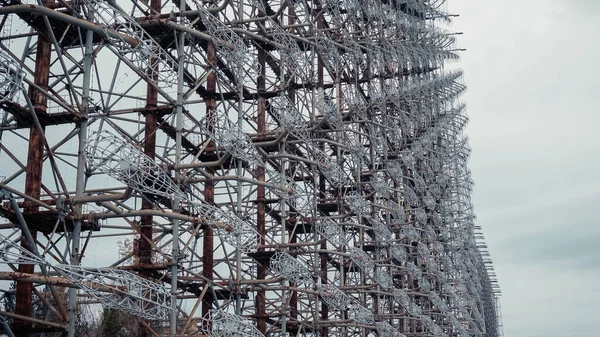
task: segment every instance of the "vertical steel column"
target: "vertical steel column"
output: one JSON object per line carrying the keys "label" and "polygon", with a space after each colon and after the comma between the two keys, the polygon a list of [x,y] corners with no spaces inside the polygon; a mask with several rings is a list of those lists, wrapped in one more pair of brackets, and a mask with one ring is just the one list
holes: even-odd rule
{"label": "vertical steel column", "polygon": [[[25,183],[25,194],[34,198],[40,199],[41,194],[44,148],[43,130],[39,130],[35,125],[31,125],[30,130]],[[39,32],[36,53],[34,83],[44,89],[48,89],[51,58],[51,42],[43,32]],[[31,311],[33,284],[24,282],[17,281],[16,290],[16,297],[15,314],[25,316],[31,316]],[[47,111],[47,98],[41,92],[30,86],[29,95],[36,114],[45,114]],[[17,337],[28,337],[30,324],[23,321],[16,320],[14,332]],[[18,268],[18,272],[31,274],[34,273],[34,266],[22,264]],[[33,214],[38,211],[38,207],[32,206],[24,207],[24,213],[29,214]],[[21,246],[26,249],[30,249],[23,234],[21,242]],[[37,236],[37,231],[33,229],[29,229],[34,241]],[[50,3],[50,1],[45,1],[44,4]]]}
{"label": "vertical steel column", "polygon": [[[320,257],[320,276],[321,280],[320,280],[322,284],[328,284],[327,266],[328,262],[327,253],[319,253]],[[320,320],[324,322],[329,320],[329,308],[327,304],[323,301],[321,301],[321,315]],[[320,331],[322,337],[328,337],[329,333],[328,328],[323,325],[322,329]],[[327,250],[327,242],[323,241],[320,247],[323,251]]]}
{"label": "vertical steel column", "polygon": [[[87,30],[85,36],[85,44],[83,66],[82,108],[79,129],[79,138],[78,161],[76,177],[76,197],[82,197],[85,189],[85,152],[87,137],[87,129],[90,98],[90,90],[91,70],[93,55],[93,31]],[[81,220],[76,220],[74,224],[74,228],[71,234],[72,241],[71,256],[70,264],[74,265],[79,265],[80,261],[80,246]],[[75,337],[75,331],[76,288],[70,288],[68,302],[68,319],[69,319],[67,331],[69,337]],[[76,217],[83,214],[82,204],[76,204],[75,209]]]}
{"label": "vertical steel column", "polygon": [[[181,163],[181,152],[183,120],[183,90],[184,82],[183,73],[185,57],[184,53],[185,33],[181,31],[178,35],[179,41],[177,46],[178,52],[178,78],[177,95],[176,118],[176,133],[175,164],[178,165]],[[173,237],[172,246],[171,277],[171,304],[170,321],[171,335],[174,336],[177,334],[177,318],[178,314],[177,297],[177,289],[178,271],[180,250],[179,245],[179,219],[173,219],[172,232]],[[173,209],[176,212],[180,211],[180,202],[178,194],[174,194]],[[177,185],[181,184],[181,178],[180,171],[176,170],[175,175]]]}
{"label": "vertical steel column", "polygon": [[[317,63],[317,91],[320,96],[323,91],[324,81],[324,64],[322,59],[318,56]],[[327,253],[322,253],[320,258],[321,278],[321,284],[327,284],[328,282],[327,268],[328,260]],[[321,315],[320,319],[323,321],[329,321],[329,307],[323,300],[321,303]],[[319,185],[317,198],[320,198],[325,190],[325,177],[321,174],[318,181]],[[318,11],[317,19],[317,30],[322,30],[324,25],[323,22],[323,15],[321,11]],[[328,337],[329,333],[329,328],[324,324],[320,332],[322,337]],[[328,245],[324,241],[321,245],[321,249],[326,250]],[[343,262],[339,267],[343,267]]]}
{"label": "vertical steel column", "polygon": [[[266,53],[262,48],[258,48],[258,64],[260,71],[257,81],[258,98],[257,105],[257,128],[259,140],[264,138],[266,131],[266,99],[264,94],[266,89],[265,71],[266,57]],[[266,203],[265,187],[260,184],[257,188],[257,222],[258,242],[259,246],[257,252],[263,252],[266,250],[261,246],[265,244],[264,236],[266,235]],[[264,334],[266,333],[266,291],[263,287],[259,289],[256,294],[256,303],[257,329]],[[267,270],[263,264],[257,264],[257,280],[262,280],[266,278]],[[256,171],[256,178],[261,181],[265,181],[265,167],[258,167]],[[264,13],[259,13],[259,16],[264,17]]]}
{"label": "vertical steel column", "polygon": [[[151,109],[157,107],[158,97],[158,92],[154,86],[148,84],[146,91],[146,108],[149,108],[145,115],[144,142],[144,153],[149,157],[154,159],[156,154],[156,143],[157,121],[156,113]],[[142,266],[148,266],[153,263],[152,258],[153,222],[153,217],[150,215],[140,216],[140,236],[137,242],[137,261]],[[138,325],[138,337],[150,337],[151,334],[145,323],[141,322]],[[152,209],[154,204],[147,198],[142,198],[141,205],[142,210]],[[160,14],[161,6],[161,0],[151,0],[150,8]],[[149,68],[156,70],[158,66],[158,60],[151,58],[149,62]],[[150,273],[142,269],[139,273],[141,277],[147,278],[150,277]],[[157,81],[158,77],[156,71],[149,71],[152,76],[152,81]]]}
{"label": "vertical steel column", "polygon": [[[236,255],[236,264],[235,268],[236,272],[235,279],[235,290],[236,292],[235,297],[236,301],[235,306],[235,311],[237,315],[242,315],[241,290],[241,282],[242,278],[241,273],[241,250],[237,248]],[[241,70],[241,73],[237,74],[237,93],[238,97],[237,120],[237,127],[243,130],[243,116],[244,94],[244,87],[245,77],[244,70]],[[242,209],[242,198],[243,184],[241,180],[237,180],[236,203],[236,213],[240,218],[244,215],[240,213]],[[243,161],[240,159],[236,159],[236,173],[239,177],[243,175]],[[241,1],[238,4],[238,16],[241,20],[244,15],[243,7],[245,2]]]}
{"label": "vertical steel column", "polygon": [[[298,315],[298,298],[297,291],[291,289],[289,300],[289,315],[295,326],[299,328],[301,326],[296,322]],[[294,25],[296,17],[292,6],[288,6],[288,25],[290,26]],[[291,86],[288,90],[288,96],[292,104],[295,105],[296,103],[296,90]],[[285,231],[289,221],[294,224],[297,219],[297,214],[291,216],[289,220],[284,217],[284,226],[283,230]],[[286,69],[289,71],[290,75],[289,83],[293,83],[297,80],[294,75],[294,69]],[[297,238],[295,233],[289,238],[290,243],[295,243]],[[290,283],[289,286],[291,288],[296,288],[298,284],[294,283]],[[290,164],[290,170],[293,170],[292,164]],[[291,234],[293,227],[289,229]]]}
{"label": "vertical steel column", "polygon": [[[140,265],[145,266],[152,264],[152,247],[151,243],[153,236],[153,217],[150,215],[145,215],[140,217],[140,237],[137,244],[137,256]],[[144,147],[144,152],[149,158],[155,159],[156,132],[157,128],[157,118],[155,112],[150,111],[145,114]],[[156,91],[149,86],[148,90],[147,103],[146,107],[155,107],[157,102]],[[141,208],[144,210],[152,209],[154,204],[147,198],[143,198],[142,201]],[[139,276],[146,277],[150,277],[149,272],[142,270]]]}
{"label": "vertical steel column", "polygon": [[[213,280],[213,269],[214,259],[213,246],[214,234],[211,226],[205,226],[203,233],[203,276],[209,280]],[[212,115],[216,112],[216,75],[214,71],[208,75],[206,83],[208,94],[206,101],[206,116],[208,121],[213,121]],[[212,308],[213,296],[213,292],[207,292],[202,301],[202,313],[203,317],[209,317]],[[204,201],[209,204],[214,204],[214,191],[215,185],[213,181],[206,181],[204,188]],[[217,67],[217,62],[216,47],[212,42],[208,42],[207,49],[207,58],[210,65],[215,68]],[[206,152],[208,154],[213,153],[216,149],[215,143],[211,141]],[[204,323],[207,324],[204,328],[210,330],[211,326],[210,319]],[[214,125],[210,124],[206,126],[212,133],[214,130]],[[213,174],[214,169],[208,168],[206,173]]]}
{"label": "vertical steel column", "polygon": [[[146,92],[146,107],[149,111],[145,114],[144,145],[144,153],[153,160],[155,157],[156,138],[157,124],[157,118],[156,113],[151,109],[157,107],[158,97],[158,92],[154,86],[148,84]],[[137,247],[138,262],[142,265],[152,264],[152,247],[151,243],[153,234],[152,235],[153,216],[142,216],[140,220],[140,238]],[[161,5],[161,0],[151,0],[151,9],[160,13]],[[152,202],[144,198],[142,201],[142,209],[153,209]],[[148,67],[155,69],[158,67],[158,60],[152,58]],[[153,81],[158,81],[158,76],[154,70]],[[144,277],[149,277],[147,272],[143,271],[139,274]]]}

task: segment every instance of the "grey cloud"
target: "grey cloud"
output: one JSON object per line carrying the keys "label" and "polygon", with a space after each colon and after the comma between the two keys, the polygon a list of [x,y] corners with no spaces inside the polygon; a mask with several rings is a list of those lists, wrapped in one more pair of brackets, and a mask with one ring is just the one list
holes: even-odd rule
{"label": "grey cloud", "polygon": [[600,94],[600,0],[548,0],[509,1],[450,0],[449,10],[461,14],[451,29],[465,32],[459,39],[459,46],[467,48],[459,65],[465,69],[465,81],[469,88],[465,96],[471,121],[467,130],[473,150],[470,165],[475,183],[473,201],[478,218],[477,223],[483,227],[501,285],[505,335],[523,337],[546,336],[599,337],[596,320],[600,315],[600,292],[597,287],[600,274],[600,115],[597,101]]}
{"label": "grey cloud", "polygon": [[[580,230],[578,224],[577,226],[557,228],[552,231],[522,235],[516,238],[505,241],[497,248],[509,254],[501,254],[504,261],[509,261],[513,263],[534,264],[549,264],[556,268],[570,270],[585,268],[600,270],[600,249],[598,249],[598,243],[600,239],[600,235],[594,233],[594,229],[590,230],[591,225],[584,225]],[[598,224],[598,222],[592,224],[595,228]]]}

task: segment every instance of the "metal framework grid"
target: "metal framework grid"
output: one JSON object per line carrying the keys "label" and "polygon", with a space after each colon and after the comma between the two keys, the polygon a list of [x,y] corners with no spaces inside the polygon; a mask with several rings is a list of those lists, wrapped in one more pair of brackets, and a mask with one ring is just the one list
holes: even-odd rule
{"label": "metal framework grid", "polygon": [[[458,58],[454,35],[443,28],[453,17],[445,11],[444,0],[363,1],[359,0],[222,0],[218,1],[116,0],[0,0],[0,190],[2,195],[0,234],[1,280],[17,280],[15,312],[0,311],[4,334],[17,337],[48,330],[75,336],[75,314],[86,304],[121,310],[137,317],[140,336],[500,336],[499,289],[470,200],[472,182],[467,165],[470,150],[462,131],[468,119],[458,97],[465,90],[460,71],[448,69],[444,62]],[[30,317],[34,300],[46,308],[45,319]],[[117,255],[115,239],[130,237],[132,243]],[[4,282],[4,296],[11,293]]]}

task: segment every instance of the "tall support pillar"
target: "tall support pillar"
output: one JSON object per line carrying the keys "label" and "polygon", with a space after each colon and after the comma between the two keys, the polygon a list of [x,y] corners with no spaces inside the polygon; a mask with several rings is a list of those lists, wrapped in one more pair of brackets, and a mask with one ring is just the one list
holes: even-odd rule
{"label": "tall support pillar", "polygon": [[[323,98],[324,76],[324,64],[322,59],[318,56],[317,63],[317,93],[321,99]],[[328,281],[327,267],[328,263],[327,253],[320,253],[321,283],[327,285]],[[319,186],[317,196],[319,198],[323,196],[325,192],[325,185],[326,181],[325,177],[321,174],[318,181]],[[320,319],[323,321],[329,321],[329,309],[325,302],[321,302],[321,315]],[[317,21],[317,29],[322,30],[324,26],[323,21],[323,16],[322,11],[318,10]],[[323,337],[329,337],[329,328],[324,324],[320,332]],[[328,245],[324,241],[321,245],[321,249],[326,250]]]}
{"label": "tall support pillar", "polygon": [[[177,100],[176,115],[176,142],[175,165],[181,164],[182,131],[183,125],[183,87],[184,83],[183,76],[184,61],[185,59],[184,50],[185,32],[180,32],[178,36],[178,62],[179,60],[178,73]],[[179,257],[180,253],[179,240],[179,226],[180,224],[178,219],[172,219],[172,233],[173,237],[172,246],[171,277],[171,304],[170,321],[171,335],[175,337],[177,330],[178,307],[177,304],[177,287],[179,267]],[[176,193],[174,197],[173,211],[180,211],[180,202],[182,202]],[[175,178],[178,185],[181,183],[181,174],[176,170]]]}
{"label": "tall support pillar", "polygon": [[[294,327],[301,328],[297,321],[298,315],[298,296],[297,291],[291,289],[289,296],[289,316],[290,320],[294,323]],[[292,6],[288,6],[288,25],[293,26],[296,20],[296,15],[294,11]],[[295,106],[296,104],[296,91],[291,85],[288,91],[288,97],[291,103]],[[288,225],[288,221],[291,223],[296,223],[297,221],[298,213],[285,220],[284,227],[284,231]],[[296,233],[292,233],[293,227],[289,229],[290,233],[289,242],[292,243],[296,243],[297,240]],[[294,69],[287,69],[291,77],[289,81],[290,83],[294,83],[296,79],[294,75]],[[290,281],[289,288],[296,288],[298,283],[291,283]],[[293,171],[293,167],[290,167],[290,170]]]}
{"label": "tall support pillar", "polygon": [[[144,141],[144,153],[149,157],[154,159],[156,154],[156,142],[157,120],[156,112],[151,108],[157,108],[158,98],[158,92],[154,86],[148,84],[146,92],[146,108],[149,108],[145,116]],[[150,214],[140,217],[140,237],[137,243],[137,258],[139,264],[143,266],[147,266],[153,263],[152,258],[153,218]],[[143,322],[140,322],[138,326],[138,337],[150,337],[151,333]],[[160,13],[161,7],[161,0],[151,0],[150,6],[153,12]],[[153,204],[146,198],[143,197],[141,207],[144,210],[153,209]],[[155,69],[158,65],[158,60],[152,58],[148,67]],[[140,276],[146,278],[151,277],[147,271],[141,270]],[[152,71],[153,80],[157,82],[158,78],[156,71]]]}
{"label": "tall support pillar", "polygon": [[[30,130],[25,181],[25,194],[39,200],[41,195],[44,146],[43,130],[39,130],[35,125],[31,125]],[[34,83],[43,89],[48,90],[51,56],[51,43],[48,37],[41,31],[38,35],[38,39],[36,51],[36,57]],[[24,282],[17,281],[16,292],[15,314],[25,316],[31,316],[33,284]],[[36,114],[45,114],[47,111],[47,98],[41,92],[30,86],[29,95]],[[30,324],[26,322],[17,320],[15,324],[14,332],[16,337],[28,337]],[[18,268],[18,272],[30,274],[34,273],[34,266],[22,264]],[[24,208],[24,213],[32,214],[38,212],[38,207],[33,206],[29,206]],[[30,249],[24,235],[21,240],[21,246],[26,249]],[[37,236],[37,231],[33,229],[29,229],[34,241]],[[43,4],[50,3],[46,0]]]}
{"label": "tall support pillar", "polygon": [[[79,142],[77,172],[76,183],[76,197],[83,197],[85,186],[85,152],[87,137],[88,116],[90,105],[90,93],[91,71],[93,57],[93,31],[87,30],[85,36],[85,51],[83,63],[83,71],[82,110],[79,125]],[[76,220],[74,224],[74,228],[71,234],[72,242],[70,264],[75,265],[80,265],[80,246],[81,220]],[[70,288],[68,302],[68,337],[75,337],[76,308],[77,304],[76,292],[76,288]],[[81,216],[83,213],[83,204],[77,204],[75,208],[76,216]]]}
{"label": "tall support pillar", "polygon": [[[152,159],[155,159],[156,147],[157,115],[152,108],[157,108],[158,96],[158,92],[154,86],[148,84],[146,92],[146,107],[149,111],[145,114],[144,145],[144,153]],[[141,237],[137,245],[138,250],[137,252],[139,263],[143,265],[152,263],[152,246],[150,242],[152,239],[152,228],[153,220],[152,216],[141,216]],[[161,6],[161,0],[151,0],[151,8],[153,11],[160,12]],[[142,209],[152,209],[154,205],[149,201],[143,198],[142,203]],[[158,67],[158,60],[151,58],[149,67],[154,68]],[[158,76],[154,70],[153,80],[157,82]],[[141,271],[141,276],[145,277],[149,276],[147,272]]]}
{"label": "tall support pillar", "polygon": [[[141,236],[137,245],[137,252],[139,263],[143,265],[152,263],[152,246],[150,242],[152,239],[152,232],[153,216],[142,216],[140,222],[141,227],[140,230]],[[155,112],[150,109],[147,110],[151,110],[145,114],[144,153],[149,157],[153,159],[155,158],[156,137],[157,125],[157,117]],[[147,91],[147,99],[146,108],[153,108],[157,106],[157,90],[149,85]],[[142,209],[152,209],[154,204],[145,197],[142,201]],[[141,271],[141,276],[145,277],[149,276],[147,272]]]}
{"label": "tall support pillar", "polygon": [[[327,266],[328,262],[327,253],[319,253],[320,257],[320,276],[321,280],[320,280],[322,284],[328,284]],[[321,311],[320,320],[323,321],[327,321],[329,318],[329,309],[327,304],[323,301],[321,301],[321,306],[320,313]],[[328,328],[324,324],[320,332],[322,337],[329,337],[329,332]],[[327,242],[322,242],[320,247],[322,251],[327,251]]]}
{"label": "tall support pillar", "polygon": [[[214,262],[213,243],[214,232],[210,226],[205,226],[203,233],[203,277],[209,280],[213,280],[213,266]],[[208,76],[206,85],[209,95],[206,101],[206,113],[208,121],[213,121],[212,114],[216,113],[216,74],[212,71]],[[211,311],[213,299],[213,292],[208,291],[204,297],[202,303],[202,313],[203,317],[209,317]],[[214,204],[214,190],[215,186],[213,181],[206,181],[204,188],[204,200],[209,204]],[[208,42],[207,53],[208,61],[212,67],[217,67],[216,47],[212,42]],[[216,150],[215,145],[212,141],[208,148],[213,148],[210,151]],[[214,125],[206,125],[211,133],[214,129]],[[206,169],[209,174],[214,174],[214,169]],[[204,324],[211,325],[210,319]],[[206,326],[204,328],[210,330],[210,326]]]}
{"label": "tall support pillar", "polygon": [[[153,218],[151,215],[143,215],[140,220],[140,238],[137,244],[137,256],[140,265],[148,265],[152,263],[152,246],[150,242],[153,236],[152,232]],[[154,112],[148,112],[145,117],[145,127],[144,152],[147,156],[153,159],[155,158],[156,130],[157,130],[157,118]],[[141,208],[145,210],[154,208],[152,202],[144,198],[142,202]],[[147,107],[156,107],[156,100],[151,98],[153,93],[149,91],[149,95]],[[149,273],[145,271],[141,271],[139,276],[146,277],[150,277]],[[153,98],[157,98],[155,94]]]}
{"label": "tall support pillar", "polygon": [[[266,52],[262,49],[258,49],[258,61],[260,72],[257,82],[257,87],[259,95],[257,105],[257,129],[259,139],[264,137],[266,131],[266,99],[264,95],[266,88],[265,74]],[[265,250],[263,246],[265,243],[264,238],[266,234],[266,204],[265,187],[260,184],[257,188],[257,222],[258,242],[259,246],[258,251],[261,252]],[[256,298],[257,329],[264,335],[266,332],[266,290],[262,288],[257,291]],[[263,264],[257,264],[257,280],[265,279],[267,275],[267,269]],[[257,167],[256,178],[261,181],[265,181],[265,167]]]}

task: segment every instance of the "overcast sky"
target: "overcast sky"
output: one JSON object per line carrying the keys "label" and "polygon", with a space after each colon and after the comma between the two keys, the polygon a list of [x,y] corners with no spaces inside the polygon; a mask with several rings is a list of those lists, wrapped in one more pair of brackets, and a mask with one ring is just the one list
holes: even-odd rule
{"label": "overcast sky", "polygon": [[564,337],[575,336],[596,337],[600,334],[600,187],[600,0],[448,0],[449,12],[461,14],[450,28],[463,32],[458,45],[469,50],[462,53],[461,67],[465,70],[465,81],[469,88],[465,96],[471,121],[467,131],[473,151],[470,164],[475,185],[473,199],[479,224],[483,227],[501,286],[505,337]]}

